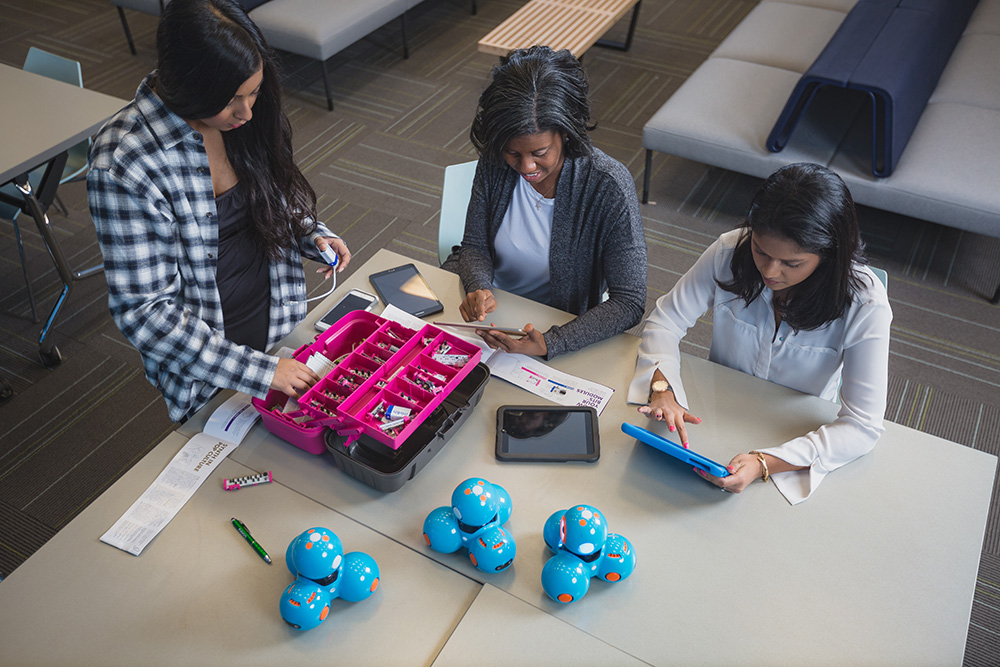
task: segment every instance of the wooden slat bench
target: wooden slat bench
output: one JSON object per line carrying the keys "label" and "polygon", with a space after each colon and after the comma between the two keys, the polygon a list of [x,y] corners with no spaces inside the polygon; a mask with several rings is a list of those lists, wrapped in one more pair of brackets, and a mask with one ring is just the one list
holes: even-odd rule
{"label": "wooden slat bench", "polygon": [[[555,50],[568,49],[579,59],[594,44],[627,51],[631,45],[641,0],[531,0],[478,42],[478,51],[503,56],[515,49],[537,45],[548,46]],[[603,35],[624,16],[632,9],[632,15],[626,40],[620,43],[603,40]]]}

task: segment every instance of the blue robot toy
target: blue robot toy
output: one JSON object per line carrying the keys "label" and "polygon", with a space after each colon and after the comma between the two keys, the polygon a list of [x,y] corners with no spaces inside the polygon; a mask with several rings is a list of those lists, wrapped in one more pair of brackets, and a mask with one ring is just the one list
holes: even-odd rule
{"label": "blue robot toy", "polygon": [[452,553],[465,548],[474,566],[482,572],[491,573],[503,571],[512,564],[516,554],[516,546],[512,537],[501,526],[510,518],[512,507],[510,496],[504,488],[481,478],[470,478],[458,485],[452,494],[450,507],[439,507],[430,512],[423,524],[424,539],[431,548],[441,553]]}
{"label": "blue robot toy", "polygon": [[634,571],[636,564],[635,550],[626,538],[609,532],[605,518],[596,508],[588,505],[577,505],[572,508],[555,512],[547,520],[543,529],[543,537],[547,546],[554,554],[543,567],[541,578],[543,588],[548,596],[557,602],[568,604],[583,597],[589,588],[591,578],[596,576],[608,582],[617,582],[625,579]]}
{"label": "blue robot toy", "polygon": [[361,552],[344,553],[342,543],[338,536],[327,528],[315,527],[305,531],[291,541],[285,555],[286,565],[296,580],[286,588],[281,597],[280,608],[281,616],[291,627],[301,630],[309,630],[319,625],[329,615],[331,600],[338,598],[351,602],[361,601],[371,596],[378,587],[380,574],[376,561],[368,554]]}

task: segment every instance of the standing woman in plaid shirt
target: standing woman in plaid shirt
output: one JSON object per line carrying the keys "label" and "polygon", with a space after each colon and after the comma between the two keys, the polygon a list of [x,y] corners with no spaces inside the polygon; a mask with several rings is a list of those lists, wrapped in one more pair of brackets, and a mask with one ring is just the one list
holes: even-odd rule
{"label": "standing woman in plaid shirt", "polygon": [[171,418],[181,422],[206,403],[220,387],[262,397],[272,388],[297,397],[320,378],[302,363],[265,354],[307,314],[303,256],[319,260],[319,251],[332,247],[340,258],[339,271],[351,260],[346,244],[316,219],[316,195],[293,161],[290,124],[281,107],[280,82],[273,56],[259,29],[233,0],[173,0],[166,6],[157,31],[158,68],[140,84],[134,100],[103,126],[90,151],[89,202],[104,257],[111,313],[120,329],[141,354],[147,378],[163,393]]}

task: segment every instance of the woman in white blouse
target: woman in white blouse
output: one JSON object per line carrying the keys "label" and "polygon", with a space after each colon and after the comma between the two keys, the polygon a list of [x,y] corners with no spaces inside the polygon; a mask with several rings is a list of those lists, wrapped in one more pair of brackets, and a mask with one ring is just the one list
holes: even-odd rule
{"label": "woman in white blouse", "polygon": [[708,359],[800,391],[833,401],[840,395],[841,407],[836,420],[789,442],[734,456],[728,467],[731,474],[723,479],[695,470],[724,491],[740,492],[756,479],[771,479],[792,504],[806,500],[827,473],[871,451],[881,434],[886,403],[889,331],[892,315],[884,286],[865,265],[854,203],[846,185],[835,173],[819,165],[802,163],[785,166],[770,176],[755,195],[742,227],[719,236],[667,295],[661,297],[646,321],[628,401],[645,404],[638,411],[669,426],[687,447],[687,425],[701,422],[689,409],[680,374],[679,340],[704,312],[713,310],[713,337]]}

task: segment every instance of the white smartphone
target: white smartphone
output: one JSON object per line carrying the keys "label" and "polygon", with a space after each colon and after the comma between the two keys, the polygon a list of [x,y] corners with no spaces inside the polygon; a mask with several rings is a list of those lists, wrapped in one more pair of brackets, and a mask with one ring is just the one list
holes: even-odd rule
{"label": "white smartphone", "polygon": [[378,297],[362,290],[353,289],[348,292],[326,313],[316,322],[315,328],[320,331],[324,331],[334,324],[345,315],[355,310],[370,311],[374,309],[379,302]]}
{"label": "white smartphone", "polygon": [[514,337],[522,337],[528,334],[523,329],[517,328],[502,327],[492,326],[485,322],[456,323],[437,321],[432,322],[438,326],[443,326],[468,329],[498,331]]}

